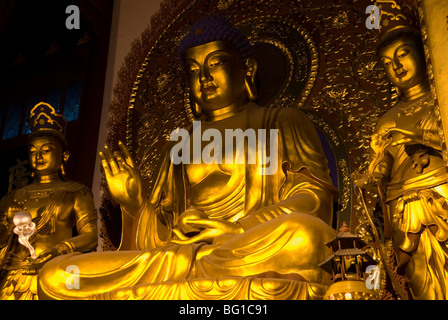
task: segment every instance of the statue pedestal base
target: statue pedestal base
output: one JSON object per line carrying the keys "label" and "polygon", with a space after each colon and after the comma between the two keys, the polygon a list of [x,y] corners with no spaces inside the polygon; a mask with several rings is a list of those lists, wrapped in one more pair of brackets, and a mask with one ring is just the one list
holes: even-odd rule
{"label": "statue pedestal base", "polygon": [[231,278],[213,279],[195,279],[180,281],[166,282],[159,284],[150,284],[140,285],[130,288],[124,288],[91,296],[87,299],[98,300],[321,300],[327,290],[327,286],[294,280],[285,279],[263,278],[237,277],[229,277]]}
{"label": "statue pedestal base", "polygon": [[356,280],[346,280],[337,282],[331,285],[325,294],[324,300],[378,300],[379,298],[375,291],[367,288],[365,282]]}

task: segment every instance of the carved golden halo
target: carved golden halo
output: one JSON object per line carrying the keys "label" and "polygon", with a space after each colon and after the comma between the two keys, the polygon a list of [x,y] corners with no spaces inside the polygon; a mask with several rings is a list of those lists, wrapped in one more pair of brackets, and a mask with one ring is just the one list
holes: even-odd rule
{"label": "carved golden halo", "polygon": [[[288,68],[283,85],[271,100],[268,105],[273,106],[280,104],[302,108],[313,87],[316,80],[318,68],[318,51],[310,34],[303,28],[292,22],[279,17],[266,16],[259,18],[250,18],[236,24],[237,27],[242,29],[247,35],[252,44],[262,43],[274,46],[281,51],[287,63]],[[159,41],[157,40],[142,64],[133,86],[128,109],[126,129],[126,144],[129,150],[132,150],[132,137],[133,115],[136,99],[142,78],[145,72],[152,54]],[[184,108],[190,122],[195,119],[195,114],[191,106],[190,96],[188,88],[185,88]],[[304,55],[306,55],[307,64],[306,69],[306,79],[297,79],[299,73],[298,68],[302,67]],[[306,51],[291,50],[290,46],[297,46],[298,41],[306,47]],[[263,25],[271,27],[271,31],[262,30]],[[276,33],[275,28],[287,32],[282,34]],[[188,6],[183,12],[189,9]],[[164,35],[162,34],[159,39]]]}
{"label": "carved golden halo", "polygon": [[193,7],[196,2],[192,1],[190,4],[185,7],[167,27],[164,32],[161,32],[159,36],[149,51],[144,60],[139,70],[131,92],[131,96],[129,101],[129,105],[127,113],[126,124],[126,146],[131,153],[133,148],[132,143],[132,127],[133,125],[132,120],[135,107],[136,98],[140,87],[141,81],[148,65],[148,62],[152,55],[155,49],[165,34],[165,32],[171,28],[183,14]]}
{"label": "carved golden halo", "polygon": [[[287,62],[288,68],[286,77],[282,87],[269,103],[269,105],[275,105],[285,98],[292,98],[296,101],[287,101],[298,108],[303,107],[315,83],[318,70],[318,50],[311,36],[306,29],[292,21],[280,17],[268,16],[263,17],[251,18],[235,25],[244,31],[249,32],[248,37],[252,44],[261,43],[268,44],[274,46],[281,51]],[[308,64],[306,67],[306,78],[301,91],[295,89],[301,79],[297,79],[300,72],[300,63],[303,58],[305,53]],[[304,45],[306,52],[292,49],[300,43]]]}

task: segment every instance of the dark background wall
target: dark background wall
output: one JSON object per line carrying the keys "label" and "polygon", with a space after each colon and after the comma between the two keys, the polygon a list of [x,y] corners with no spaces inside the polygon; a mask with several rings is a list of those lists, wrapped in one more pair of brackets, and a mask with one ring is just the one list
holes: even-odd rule
{"label": "dark background wall", "polygon": [[[9,169],[16,164],[17,159],[27,160],[26,144],[28,131],[26,121],[30,108],[40,101],[50,102],[58,111],[65,113],[68,121],[67,138],[71,155],[67,168],[67,177],[91,187],[96,156],[97,142],[103,97],[113,7],[114,1],[110,0],[48,0],[34,1],[18,0],[14,1],[2,0],[0,5],[0,156],[2,160],[0,170],[0,194],[5,194],[8,190]],[[65,12],[68,5],[76,5],[80,10],[80,29],[69,30],[66,26],[66,20],[70,15]]]}

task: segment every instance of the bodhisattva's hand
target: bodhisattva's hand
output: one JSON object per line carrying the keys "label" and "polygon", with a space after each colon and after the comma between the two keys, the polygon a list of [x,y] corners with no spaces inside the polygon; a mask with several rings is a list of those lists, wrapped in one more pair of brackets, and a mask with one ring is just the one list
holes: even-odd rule
{"label": "bodhisattva's hand", "polygon": [[380,162],[382,161],[385,155],[386,149],[392,142],[392,138],[389,134],[383,133],[382,134],[374,133],[371,138],[370,146],[374,154],[368,169],[368,176],[374,176],[375,171]]}
{"label": "bodhisattva's hand", "polygon": [[173,240],[172,243],[183,244],[187,244],[201,242],[213,243],[216,238],[226,235],[236,235],[242,233],[243,229],[237,223],[233,223],[225,220],[219,219],[189,219],[184,221],[187,224],[191,226],[196,228],[203,229],[200,233],[190,238],[179,240]]}
{"label": "bodhisattva's hand", "polygon": [[374,178],[366,172],[363,173],[355,172],[351,175],[354,183],[357,187],[363,189],[370,186],[374,184],[375,182]]}
{"label": "bodhisattva's hand", "polygon": [[119,145],[120,151],[116,151],[112,154],[110,149],[106,144],[103,152],[99,153],[101,159],[109,189],[112,197],[124,208],[126,212],[132,216],[136,215],[143,204],[144,195],[143,194],[141,178],[139,173],[135,166],[131,156],[124,144],[120,140]]}
{"label": "bodhisattva's hand", "polygon": [[375,155],[377,155],[382,154],[384,150],[390,142],[392,138],[390,137],[386,134],[380,134],[376,133],[371,136],[371,139],[370,146]]}
{"label": "bodhisattva's hand", "polygon": [[388,129],[385,131],[385,135],[389,136],[394,133],[398,133],[403,135],[404,137],[399,139],[399,140],[392,142],[392,146],[403,145],[422,144],[424,143],[423,138],[424,131],[423,129],[415,128],[404,128],[395,127]]}
{"label": "bodhisattva's hand", "polygon": [[8,219],[8,220],[12,222],[13,220],[14,215],[20,211],[26,211],[26,200],[22,201],[13,200],[13,201],[10,206],[9,206],[7,215]]}
{"label": "bodhisattva's hand", "polygon": [[37,266],[38,265],[42,266],[47,262],[52,259],[60,255],[66,254],[70,252],[69,248],[65,244],[59,243],[54,246],[42,252],[38,255],[36,259],[33,259],[30,257],[27,258],[27,261]]}
{"label": "bodhisattva's hand", "polygon": [[6,219],[6,226],[7,232],[12,232],[15,226],[13,220],[15,214],[21,211],[26,211],[26,201],[25,199],[22,203],[21,201],[13,200],[13,201],[9,207],[8,207]]}
{"label": "bodhisattva's hand", "polygon": [[33,259],[30,257],[27,258],[27,261],[34,264],[35,265],[42,265],[44,264],[55,257],[58,256],[58,252],[57,248],[53,247],[53,248],[48,249],[39,254],[36,259]]}

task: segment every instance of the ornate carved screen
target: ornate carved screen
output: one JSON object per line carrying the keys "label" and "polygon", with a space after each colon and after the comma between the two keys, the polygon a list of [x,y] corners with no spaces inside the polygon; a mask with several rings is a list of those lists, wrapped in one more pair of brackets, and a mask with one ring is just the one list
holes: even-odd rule
{"label": "ornate carved screen", "polygon": [[[167,0],[162,2],[160,12],[152,18],[151,28],[142,33],[141,39],[136,40],[119,75],[119,82],[115,90],[115,99],[110,108],[108,143],[116,150],[118,140],[125,141],[137,163],[147,188],[151,189],[154,180],[161,149],[173,129],[184,126],[194,119],[195,114],[190,105],[189,93],[176,55],[179,42],[197,19],[206,14],[217,14],[225,17],[247,34],[254,45],[259,66],[258,84],[260,89],[259,104],[274,107],[282,106],[301,109],[306,112],[322,135],[325,148],[328,154],[333,181],[340,191],[339,206],[336,215],[337,228],[345,221],[353,225],[363,223],[360,204],[353,193],[351,173],[365,164],[371,134],[375,121],[390,106],[392,93],[381,68],[377,64],[375,51],[376,33],[366,27],[366,7],[371,4],[369,0],[351,1],[347,0],[333,1],[316,0],[304,1],[217,0],[213,1],[187,0]],[[116,247],[119,243],[121,215],[109,196],[105,183],[103,183],[103,200],[102,217],[104,221],[105,250]]]}

